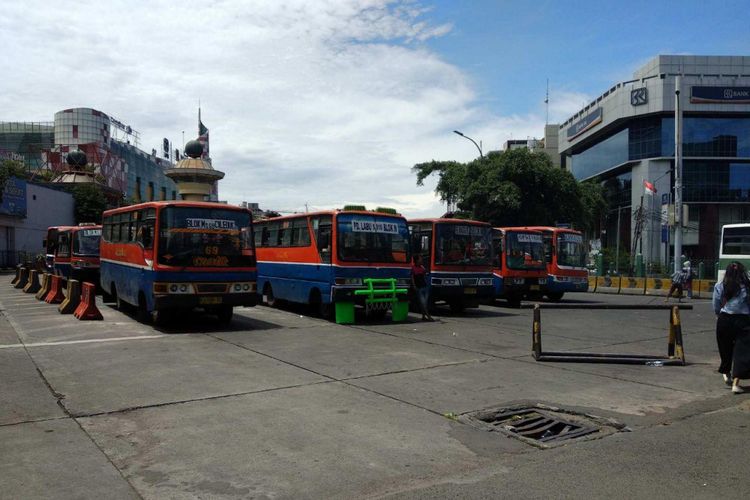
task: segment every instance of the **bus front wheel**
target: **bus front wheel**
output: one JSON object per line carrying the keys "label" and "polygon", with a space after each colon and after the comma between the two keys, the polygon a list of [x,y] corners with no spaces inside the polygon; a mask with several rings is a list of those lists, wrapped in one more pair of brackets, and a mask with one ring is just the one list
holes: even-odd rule
{"label": "bus front wheel", "polygon": [[220,307],[216,312],[217,317],[218,321],[221,325],[227,325],[231,322],[233,315],[233,307],[225,305]]}
{"label": "bus front wheel", "polygon": [[561,300],[564,294],[564,292],[551,292],[546,294],[550,301],[556,302]]}
{"label": "bus front wheel", "polygon": [[264,287],[263,294],[266,304],[270,307],[275,307],[278,305],[277,300],[274,296],[272,287],[270,283],[267,283]]}

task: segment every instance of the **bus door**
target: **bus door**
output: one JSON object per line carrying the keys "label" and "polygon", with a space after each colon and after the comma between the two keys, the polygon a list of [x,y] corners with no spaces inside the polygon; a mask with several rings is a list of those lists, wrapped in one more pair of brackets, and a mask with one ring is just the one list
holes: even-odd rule
{"label": "bus door", "polygon": [[334,239],[332,217],[331,215],[322,215],[310,217],[314,240],[315,248],[320,264],[314,267],[311,278],[312,280],[325,283],[325,287],[321,292],[324,301],[330,300],[330,292],[333,281],[334,275],[332,268],[332,255],[334,251]]}
{"label": "bus door", "polygon": [[55,274],[68,278],[70,276],[71,268],[71,234],[70,229],[58,232],[57,243],[54,256],[54,270]]}

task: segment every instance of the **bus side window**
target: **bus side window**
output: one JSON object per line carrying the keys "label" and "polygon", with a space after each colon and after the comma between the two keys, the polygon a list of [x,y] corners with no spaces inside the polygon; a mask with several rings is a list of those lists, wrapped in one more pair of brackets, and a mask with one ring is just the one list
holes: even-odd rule
{"label": "bus side window", "polygon": [[430,253],[431,247],[430,235],[429,234],[421,234],[419,246],[420,246],[420,252],[419,252],[422,256],[424,265],[427,271],[430,269],[431,265]]}
{"label": "bus side window", "polygon": [[138,242],[146,249],[153,249],[154,229],[154,220],[148,220],[140,223],[138,230]]}

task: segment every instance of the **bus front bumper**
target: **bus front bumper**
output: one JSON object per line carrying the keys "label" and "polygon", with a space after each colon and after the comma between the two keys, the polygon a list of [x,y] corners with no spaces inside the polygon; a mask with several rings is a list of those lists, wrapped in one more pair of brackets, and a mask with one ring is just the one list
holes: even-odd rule
{"label": "bus front bumper", "polygon": [[221,306],[255,306],[258,302],[258,295],[254,292],[248,293],[214,294],[176,294],[154,295],[154,302],[155,310],[190,308],[204,307],[207,308]]}

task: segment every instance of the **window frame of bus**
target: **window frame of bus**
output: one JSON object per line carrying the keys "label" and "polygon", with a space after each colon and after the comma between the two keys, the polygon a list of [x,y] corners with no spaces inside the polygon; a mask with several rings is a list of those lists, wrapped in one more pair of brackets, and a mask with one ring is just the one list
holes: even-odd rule
{"label": "window frame of bus", "polygon": [[412,259],[417,255],[421,255],[423,264],[428,272],[431,266],[431,252],[433,233],[433,223],[415,223],[408,226],[411,237],[411,247]]}
{"label": "window frame of bus", "polygon": [[57,246],[55,252],[55,256],[60,257],[71,257],[71,232],[68,230],[65,231],[59,231],[57,239]]}
{"label": "window frame of bus", "polygon": [[[317,252],[322,263],[330,264],[332,260],[332,255],[334,251],[334,244],[335,238],[333,237],[334,227],[334,219],[332,215],[326,214],[310,217],[310,226],[314,239]],[[321,232],[321,228],[327,228],[327,234]],[[321,234],[326,234],[326,239],[321,241]]]}
{"label": "window frame of bus", "polygon": [[[254,223],[255,229],[254,243],[257,248],[303,248],[311,246],[310,230],[307,216],[303,216],[277,221],[262,221]],[[274,245],[270,244],[272,240],[270,236],[273,231],[276,235],[273,239]],[[284,243],[283,239],[287,238],[288,234],[288,241]]]}

